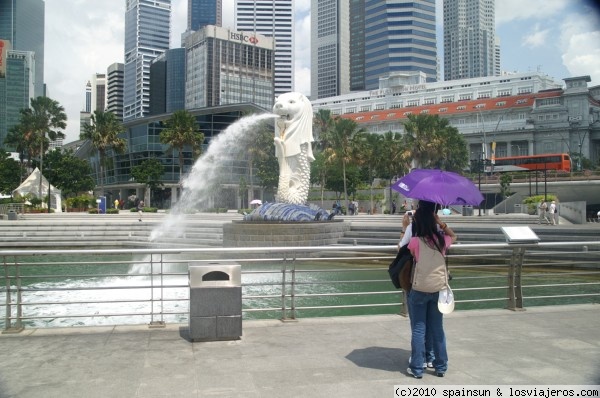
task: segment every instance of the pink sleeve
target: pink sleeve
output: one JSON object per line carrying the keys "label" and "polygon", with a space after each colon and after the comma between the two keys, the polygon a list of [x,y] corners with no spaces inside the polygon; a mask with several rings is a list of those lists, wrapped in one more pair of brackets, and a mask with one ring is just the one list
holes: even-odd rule
{"label": "pink sleeve", "polygon": [[445,245],[444,255],[445,255],[447,250],[449,249],[452,244],[452,237],[448,236],[449,235],[444,235]]}
{"label": "pink sleeve", "polygon": [[416,262],[419,258],[419,238],[415,237],[412,237],[409,242],[408,247],[408,248],[411,252]]}

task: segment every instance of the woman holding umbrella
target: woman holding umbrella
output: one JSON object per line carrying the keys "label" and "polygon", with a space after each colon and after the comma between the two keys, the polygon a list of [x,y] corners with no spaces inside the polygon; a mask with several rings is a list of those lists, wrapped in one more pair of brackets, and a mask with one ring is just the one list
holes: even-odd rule
{"label": "woman holding umbrella", "polygon": [[456,240],[456,235],[448,225],[441,220],[436,213],[436,203],[421,200],[414,216],[415,221],[414,228],[408,247],[416,261],[413,272],[413,286],[408,295],[408,302],[412,332],[410,365],[407,370],[408,374],[416,378],[422,378],[423,370],[423,364],[426,360],[425,355],[425,334],[431,334],[435,358],[433,364],[437,376],[442,378],[447,370],[448,358],[443,323],[443,315],[438,308],[439,291],[448,283],[448,276],[444,259],[447,250]]}

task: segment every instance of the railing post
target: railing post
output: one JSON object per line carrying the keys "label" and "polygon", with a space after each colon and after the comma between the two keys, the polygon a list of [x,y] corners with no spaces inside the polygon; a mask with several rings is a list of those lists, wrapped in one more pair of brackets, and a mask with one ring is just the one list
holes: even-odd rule
{"label": "railing post", "polygon": [[291,293],[290,295],[291,299],[291,318],[295,320],[296,318],[295,294],[296,280],[296,272],[295,267],[296,261],[296,254],[294,251],[292,262],[292,272]]}
{"label": "railing post", "polygon": [[22,302],[21,281],[19,267],[15,257],[14,263],[15,267],[16,293],[16,319],[14,328],[12,324],[12,310],[11,281],[10,277],[9,266],[4,255],[4,260],[3,262],[6,284],[5,329],[1,333],[18,333],[23,330],[22,321]]}
{"label": "railing post", "polygon": [[151,321],[149,325],[150,328],[164,328],[165,324],[163,316],[163,288],[164,284],[163,271],[163,255],[159,254],[160,262],[159,260],[160,272],[160,321],[154,321],[154,305],[155,301],[154,296],[154,279],[153,264],[154,266],[153,253],[150,256],[150,267],[151,289]]}
{"label": "railing post", "polygon": [[287,319],[286,300],[286,269],[287,259],[284,254],[284,256],[282,264],[282,276],[281,297],[281,309],[282,313],[281,316],[281,320],[284,321]]}
{"label": "railing post", "polygon": [[525,252],[525,247],[513,247],[509,269],[508,280],[508,296],[507,309],[515,311],[523,311],[522,278],[521,280],[523,260]]}

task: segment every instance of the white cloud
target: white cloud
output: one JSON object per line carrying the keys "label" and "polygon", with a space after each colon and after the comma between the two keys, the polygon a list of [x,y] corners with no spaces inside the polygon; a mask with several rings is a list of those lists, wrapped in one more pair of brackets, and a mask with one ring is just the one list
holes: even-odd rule
{"label": "white cloud", "polygon": [[566,17],[560,27],[561,33],[560,47],[562,51],[561,60],[572,76],[589,75],[594,85],[600,83],[600,18],[594,12],[583,15],[579,14],[571,14]]}
{"label": "white cloud", "polygon": [[541,29],[539,23],[536,23],[533,29],[533,32],[523,37],[522,44],[527,47],[532,48],[543,46],[546,42],[549,35],[550,29]]}
{"label": "white cloud", "polygon": [[562,10],[568,6],[573,4],[573,0],[503,0],[495,2],[496,7],[495,11],[496,21],[496,26],[516,20],[539,19],[545,19],[551,16],[555,16]]}

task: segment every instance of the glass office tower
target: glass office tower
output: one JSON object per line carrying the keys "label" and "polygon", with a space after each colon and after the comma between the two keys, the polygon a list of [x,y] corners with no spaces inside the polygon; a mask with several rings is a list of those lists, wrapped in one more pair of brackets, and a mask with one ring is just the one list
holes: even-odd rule
{"label": "glass office tower", "polygon": [[151,61],[169,49],[170,33],[171,0],[126,0],[125,27],[125,52],[124,75],[124,95],[123,114],[124,120],[129,120],[145,116],[149,113],[150,101],[150,67]]}

